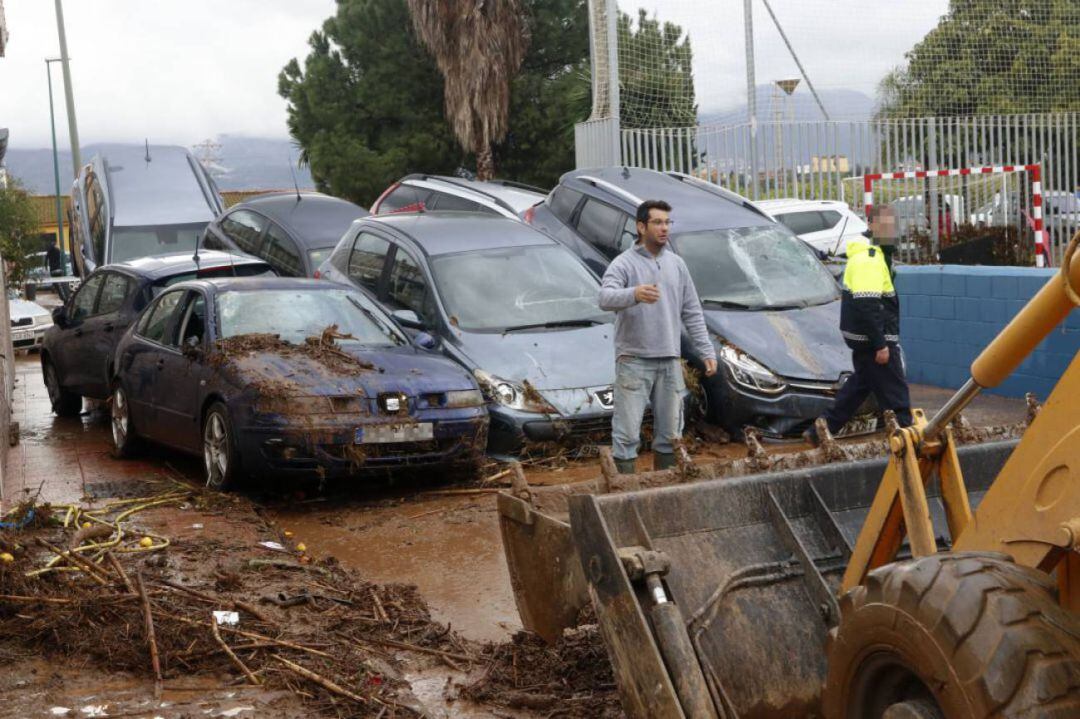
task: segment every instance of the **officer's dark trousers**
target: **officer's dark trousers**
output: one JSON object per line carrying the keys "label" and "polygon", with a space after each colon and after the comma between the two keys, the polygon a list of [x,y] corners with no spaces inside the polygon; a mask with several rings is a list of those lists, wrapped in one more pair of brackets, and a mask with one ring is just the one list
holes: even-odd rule
{"label": "officer's dark trousers", "polygon": [[890,355],[887,365],[876,364],[874,350],[853,350],[852,357],[854,373],[849,376],[838,392],[832,407],[824,414],[830,433],[836,433],[850,420],[869,395],[873,393],[881,410],[894,410],[899,426],[909,426],[912,422],[908,385],[904,373],[899,346],[889,343]]}

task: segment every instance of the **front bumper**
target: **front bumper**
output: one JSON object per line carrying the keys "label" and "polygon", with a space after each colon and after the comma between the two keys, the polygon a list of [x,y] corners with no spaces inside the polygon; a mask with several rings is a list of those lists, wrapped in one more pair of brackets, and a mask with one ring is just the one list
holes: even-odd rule
{"label": "front bumper", "polygon": [[45,334],[53,325],[50,323],[45,325],[27,326],[11,326],[11,330],[12,343],[13,349],[19,350],[34,349],[40,348]]}
{"label": "front bumper", "polygon": [[317,473],[328,478],[352,476],[410,467],[463,465],[481,459],[487,441],[488,418],[483,407],[458,410],[435,416],[424,413],[398,420],[403,423],[433,422],[433,439],[395,443],[359,444],[355,441],[357,427],[369,428],[377,424],[394,424],[390,417],[349,417],[313,422],[308,426],[299,426],[297,421],[271,426],[251,421],[238,429],[238,445],[245,470],[248,474],[307,475]]}
{"label": "front bumper", "polygon": [[797,436],[832,405],[839,383],[834,384],[788,381],[786,389],[774,395],[767,395],[750,392],[733,381],[726,369],[722,367],[720,372],[704,384],[711,403],[718,402],[722,423],[727,430],[737,432],[748,426],[759,429],[765,436],[776,438],[792,437]]}
{"label": "front bumper", "polygon": [[488,443],[488,453],[499,458],[519,455],[527,443],[564,442],[568,444],[602,444],[610,441],[613,410],[597,410],[582,412],[569,416],[521,412],[492,404],[490,408],[491,426]]}

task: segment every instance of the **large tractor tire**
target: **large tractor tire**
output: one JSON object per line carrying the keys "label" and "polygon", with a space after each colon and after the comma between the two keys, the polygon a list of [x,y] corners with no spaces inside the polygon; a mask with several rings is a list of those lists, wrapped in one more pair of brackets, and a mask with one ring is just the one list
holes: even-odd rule
{"label": "large tractor tire", "polygon": [[891,564],[870,573],[865,584],[846,594],[841,601],[841,621],[829,636],[827,681],[823,693],[823,712],[828,719],[1061,719],[1080,717],[1080,619],[1060,608],[1055,597],[1055,583],[1044,573],[1014,564],[1007,556],[998,554],[953,553]]}

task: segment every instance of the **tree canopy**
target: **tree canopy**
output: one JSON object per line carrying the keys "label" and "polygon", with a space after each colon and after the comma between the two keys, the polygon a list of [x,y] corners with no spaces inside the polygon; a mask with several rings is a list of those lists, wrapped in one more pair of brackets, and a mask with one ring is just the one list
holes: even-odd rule
{"label": "tree canopy", "polygon": [[694,126],[697,121],[697,109],[692,71],[692,52],[689,37],[685,35],[681,26],[649,17],[645,9],[639,9],[636,28],[629,14],[620,12],[618,23],[620,97],[621,124],[625,127],[650,128]]}
{"label": "tree canopy", "polygon": [[38,219],[34,205],[28,193],[16,181],[10,181],[7,187],[0,187],[0,255],[6,263],[8,286],[15,287],[22,282],[29,264],[28,255],[42,249],[38,233]]}
{"label": "tree canopy", "polygon": [[884,117],[951,116],[1066,111],[1080,110],[1080,4],[1075,0],[950,0],[949,10],[940,21],[906,56],[907,64],[891,72],[880,84],[880,115]]}

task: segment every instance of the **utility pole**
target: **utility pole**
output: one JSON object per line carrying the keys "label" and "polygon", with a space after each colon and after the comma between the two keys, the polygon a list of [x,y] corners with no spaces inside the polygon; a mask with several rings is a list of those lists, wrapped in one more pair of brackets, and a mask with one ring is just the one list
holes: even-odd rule
{"label": "utility pole", "polygon": [[62,0],[55,0],[55,4],[60,51],[60,58],[63,74],[71,150],[73,169],[73,177],[77,178],[82,164],[73,95],[63,15]]}
{"label": "utility pole", "polygon": [[58,244],[61,250],[65,252],[64,230],[59,167],[56,134],[53,96],[51,78],[51,63],[59,61],[59,59],[47,59],[45,61],[47,73],[50,117],[54,171],[55,195],[55,207],[58,230]]}
{"label": "utility pole", "polygon": [[750,151],[751,179],[750,199],[757,199],[758,172],[757,149],[757,114],[755,70],[753,39],[752,0],[744,0],[744,18],[746,57],[746,65],[750,138]]}

